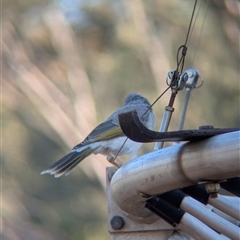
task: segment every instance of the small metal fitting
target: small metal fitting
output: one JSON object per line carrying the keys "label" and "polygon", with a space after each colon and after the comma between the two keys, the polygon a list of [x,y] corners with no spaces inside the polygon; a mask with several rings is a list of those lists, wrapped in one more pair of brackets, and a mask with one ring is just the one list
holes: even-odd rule
{"label": "small metal fitting", "polygon": [[122,229],[125,223],[124,222],[123,218],[120,216],[115,216],[111,219],[110,223],[113,229],[117,230]]}
{"label": "small metal fitting", "polygon": [[217,181],[217,183],[206,183],[205,186],[206,191],[209,193],[211,198],[216,198],[218,197],[218,193],[220,189],[220,185]]}
{"label": "small metal fitting", "polygon": [[[188,78],[186,82],[185,87],[191,89],[197,88],[197,85],[198,80],[200,76],[197,70],[193,68],[190,68],[186,70],[185,73],[187,73],[188,77]],[[198,86],[199,88],[201,85]]]}

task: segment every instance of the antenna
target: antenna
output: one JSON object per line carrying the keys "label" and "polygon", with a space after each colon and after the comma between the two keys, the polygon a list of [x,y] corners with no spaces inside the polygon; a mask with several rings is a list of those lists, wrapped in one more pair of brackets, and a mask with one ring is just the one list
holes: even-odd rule
{"label": "antenna", "polygon": [[[192,14],[187,33],[185,44],[179,47],[177,53],[177,64],[176,69],[168,72],[166,82],[168,86],[164,91],[171,90],[171,95],[158,132],[151,131],[144,126],[134,112],[125,113],[119,116],[120,126],[127,137],[138,142],[156,142],[155,146],[153,151],[130,161],[118,169],[112,167],[107,169],[107,193],[108,203],[109,229],[111,240],[129,239],[133,240],[188,239],[206,239],[213,240],[238,239],[240,232],[239,228],[240,218],[239,201],[240,191],[238,191],[240,170],[239,159],[240,128],[217,129],[210,126],[203,126],[196,130],[183,130],[188,105],[192,90],[202,87],[203,79],[195,68],[189,68],[183,71],[189,38],[192,28],[192,22],[197,2],[195,1]],[[185,97],[178,131],[167,132],[174,109],[174,104],[178,91],[185,91]],[[225,189],[235,195],[230,197],[219,193],[221,188]],[[163,148],[165,141],[177,142],[178,144]],[[152,105],[156,103],[163,94],[161,94]]]}

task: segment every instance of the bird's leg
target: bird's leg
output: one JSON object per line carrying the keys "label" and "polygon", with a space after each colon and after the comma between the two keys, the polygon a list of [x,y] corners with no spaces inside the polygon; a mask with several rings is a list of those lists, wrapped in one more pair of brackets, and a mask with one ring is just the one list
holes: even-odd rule
{"label": "bird's leg", "polygon": [[123,164],[120,160],[113,156],[109,153],[107,156],[107,160],[112,164],[117,167],[120,168]]}

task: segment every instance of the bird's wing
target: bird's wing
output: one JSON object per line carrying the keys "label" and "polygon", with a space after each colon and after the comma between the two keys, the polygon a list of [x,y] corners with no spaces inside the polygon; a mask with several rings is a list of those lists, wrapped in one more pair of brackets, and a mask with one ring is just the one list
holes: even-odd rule
{"label": "bird's wing", "polygon": [[122,136],[124,135],[119,125],[115,124],[114,124],[112,120],[108,120],[102,123],[92,130],[92,132],[86,137],[84,141],[77,145],[72,149],[75,149],[84,146],[93,142],[95,142],[103,140],[107,140],[115,137]]}

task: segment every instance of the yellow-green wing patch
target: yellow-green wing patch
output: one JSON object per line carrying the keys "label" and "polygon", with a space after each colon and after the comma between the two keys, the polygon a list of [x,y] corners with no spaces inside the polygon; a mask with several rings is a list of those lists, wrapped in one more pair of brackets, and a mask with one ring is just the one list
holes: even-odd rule
{"label": "yellow-green wing patch", "polygon": [[118,125],[114,124],[113,124],[112,120],[107,120],[109,121],[106,121],[97,126],[88,136],[85,140],[73,148],[78,148],[78,147],[86,145],[90,143],[99,141],[104,140],[110,139],[116,137],[124,135],[121,129]]}

